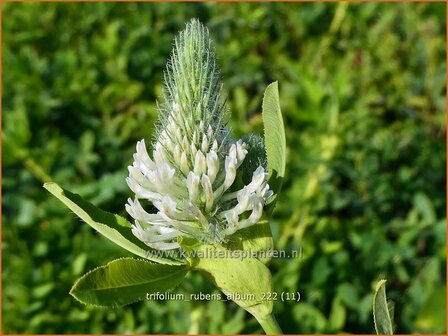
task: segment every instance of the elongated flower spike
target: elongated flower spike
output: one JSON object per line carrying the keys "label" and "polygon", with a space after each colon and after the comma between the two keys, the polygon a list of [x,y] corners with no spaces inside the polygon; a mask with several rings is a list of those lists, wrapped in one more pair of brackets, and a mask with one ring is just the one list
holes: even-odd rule
{"label": "elongated flower spike", "polygon": [[[252,173],[252,177],[247,185],[240,185],[237,178],[238,172],[251,148],[241,140],[233,141],[226,126],[226,108],[222,93],[222,85],[219,80],[219,71],[207,29],[198,20],[192,20],[174,41],[174,48],[165,73],[165,88],[162,102],[159,106],[159,121],[152,147],[152,155],[149,155],[144,139],[137,143],[133,164],[129,168],[128,185],[135,194],[135,200],[129,199],[126,209],[135,222],[131,230],[135,236],[149,246],[160,250],[175,249],[180,247],[176,240],[181,236],[190,237],[207,244],[221,243],[237,231],[255,224],[260,220],[266,200],[273,195],[267,183],[267,174],[263,165],[258,166]],[[143,208],[150,203],[157,209],[157,213],[149,213]]]}
{"label": "elongated flower spike", "polygon": [[[272,315],[273,301],[264,299],[265,294],[273,292],[271,274],[266,265],[270,258],[266,255],[254,255],[250,252],[268,252],[274,245],[267,220],[275,205],[285,171],[286,141],[280,106],[277,81],[268,85],[263,96],[262,109],[264,137],[251,134],[238,140],[232,139],[226,126],[227,112],[215,58],[207,29],[196,20],[192,20],[174,41],[174,48],[165,73],[165,90],[158,110],[159,118],[152,143],[147,145],[144,140],[138,141],[126,182],[135,195],[124,207],[134,221],[133,225],[119,215],[103,211],[87,201],[52,182],[46,183],[44,187],[94,229],[124,249],[144,259],[121,258],[86,273],[75,284],[69,293],[83,303],[108,307],[117,307],[144,299],[148,293],[170,290],[180,284],[189,271],[199,271],[211,279],[215,286],[238,305],[253,315],[268,334],[283,334]],[[237,258],[227,252],[249,252],[249,257]],[[148,246],[159,251],[169,251],[161,256],[152,254]],[[210,248],[219,255],[206,254]],[[271,186],[267,182],[268,175]]]}

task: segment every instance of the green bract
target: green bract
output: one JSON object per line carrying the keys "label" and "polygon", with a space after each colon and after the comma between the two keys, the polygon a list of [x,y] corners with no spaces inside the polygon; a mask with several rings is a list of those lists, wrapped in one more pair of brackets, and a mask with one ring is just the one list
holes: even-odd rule
{"label": "green bract", "polygon": [[[45,188],[94,229],[126,250],[149,260],[119,259],[86,274],[75,284],[70,293],[81,302],[94,305],[115,307],[143,299],[146,293],[169,290],[180,283],[189,270],[198,270],[206,276],[229,298],[256,317],[267,333],[282,333],[271,316],[273,301],[263,300],[263,293],[272,292],[270,272],[266,265],[270,255],[254,253],[272,250],[273,244],[271,233],[267,220],[277,198],[285,171],[285,136],[280,108],[277,81],[266,88],[262,106],[265,129],[264,140],[258,135],[252,134],[235,141],[226,126],[228,116],[219,78],[219,71],[207,29],[198,20],[192,20],[175,40],[173,52],[167,66],[163,98],[159,108],[159,120],[149,152],[144,139],[137,143],[133,164],[129,168],[129,175],[126,181],[136,197],[128,199],[126,209],[135,222],[131,223],[122,217],[102,211],[80,197],[52,183],[45,184]],[[250,251],[246,258],[200,256],[200,253],[210,249],[219,252]],[[145,210],[151,205],[155,211]],[[270,209],[263,209],[268,202]]]}

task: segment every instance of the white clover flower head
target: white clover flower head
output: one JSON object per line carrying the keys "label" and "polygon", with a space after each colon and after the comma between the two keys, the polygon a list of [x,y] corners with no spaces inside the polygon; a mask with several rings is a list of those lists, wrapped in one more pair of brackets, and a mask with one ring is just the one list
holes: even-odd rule
{"label": "white clover flower head", "polygon": [[[259,222],[267,199],[273,195],[267,183],[267,174],[262,164],[252,170],[252,177],[245,186],[241,181],[243,170],[251,169],[251,165],[242,166],[251,150],[250,146],[242,140],[231,140],[225,124],[225,106],[221,98],[221,86],[218,72],[207,29],[196,20],[192,20],[175,40],[174,49],[165,74],[165,89],[163,102],[159,107],[159,123],[152,146],[153,150],[149,155],[144,139],[137,142],[133,165],[129,167],[129,175],[126,180],[130,188],[135,194],[135,200],[129,199],[126,209],[135,222],[131,230],[136,237],[152,248],[163,250],[180,248],[176,238],[183,236],[191,237],[205,243],[214,244],[223,242],[230,235]],[[151,204],[155,207],[156,213],[147,212],[143,207]]]}

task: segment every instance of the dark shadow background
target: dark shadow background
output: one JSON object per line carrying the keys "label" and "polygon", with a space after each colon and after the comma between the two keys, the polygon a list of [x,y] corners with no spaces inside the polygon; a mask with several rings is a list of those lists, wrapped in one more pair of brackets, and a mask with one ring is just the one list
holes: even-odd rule
{"label": "dark shadow background", "polygon": [[[191,17],[197,17],[208,26],[215,42],[232,116],[231,125],[236,136],[251,132],[262,132],[261,101],[266,84],[278,79],[287,135],[287,177],[272,223],[276,248],[290,250],[303,247],[303,259],[272,261],[275,291],[301,292],[301,302],[276,302],[275,309],[279,323],[286,333],[374,333],[371,307],[373,286],[379,278],[386,278],[388,295],[395,303],[396,332],[445,333],[446,253],[445,171],[446,3],[326,3],[252,3],[3,3],[2,198],[3,333],[261,333],[255,320],[231,302],[144,302],[113,310],[84,307],[67,294],[74,281],[87,271],[126,253],[96,234],[42,188],[42,182],[50,178],[106,210],[124,214],[124,204],[131,193],[124,180],[137,139],[150,139],[156,117],[155,101],[161,92],[163,68],[170,52],[173,37]],[[211,284],[193,274],[176,292],[192,293],[213,291]]]}

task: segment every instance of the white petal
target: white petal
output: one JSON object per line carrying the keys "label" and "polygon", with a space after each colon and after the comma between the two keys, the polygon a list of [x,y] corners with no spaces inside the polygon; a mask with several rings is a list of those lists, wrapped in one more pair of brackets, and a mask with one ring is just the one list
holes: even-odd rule
{"label": "white petal", "polygon": [[198,136],[199,138],[198,132],[196,129],[193,133],[192,142],[194,144],[198,143]]}
{"label": "white petal", "polygon": [[135,236],[140,240],[144,242],[146,242],[145,241],[147,237],[147,232],[142,228],[140,224],[136,221],[134,225],[133,224],[131,230],[134,235]]}
{"label": "white petal", "polygon": [[129,203],[125,205],[126,210],[135,220],[149,222],[160,222],[163,220],[162,219],[159,215],[155,214],[150,214],[145,211],[138,200],[133,201],[129,197],[128,202]]}
{"label": "white petal", "polygon": [[180,248],[180,246],[177,242],[173,243],[168,243],[161,242],[157,243],[148,243],[147,245],[155,249],[160,250],[169,250],[176,249]]}
{"label": "white petal", "polygon": [[227,190],[233,183],[235,179],[236,175],[236,162],[237,164],[236,158],[235,158],[231,156],[226,156],[225,163],[225,170],[226,174],[224,182],[224,190]]}
{"label": "white petal", "polygon": [[269,184],[265,183],[263,187],[262,187],[260,191],[260,195],[264,200],[265,201],[273,195],[273,191],[269,189]]}
{"label": "white petal", "polygon": [[155,226],[156,230],[161,234],[167,234],[172,233],[176,231],[178,231],[174,229],[169,227],[159,226]]}
{"label": "white petal", "polygon": [[156,191],[154,184],[149,180],[149,177],[153,175],[152,171],[148,171],[147,174],[144,175],[141,170],[134,166],[128,166],[129,176],[129,177],[133,179],[137,182],[148,191]]}
{"label": "white petal", "polygon": [[237,193],[237,199],[238,203],[235,208],[235,211],[239,214],[240,214],[248,210],[249,210],[249,199],[250,193],[249,195],[249,190],[246,185],[244,188]]}
{"label": "white petal", "polygon": [[207,164],[207,174],[209,177],[212,184],[215,180],[216,177],[219,170],[219,164],[218,157],[215,151],[211,150],[208,154],[207,152],[206,160]]}
{"label": "white petal", "polygon": [[194,156],[195,158],[197,151],[197,149],[194,143],[191,143],[190,148],[190,152],[193,158]]}
{"label": "white petal", "polygon": [[127,176],[126,181],[129,187],[138,197],[147,199],[151,201],[157,200],[161,199],[161,195],[155,192],[149,191],[141,186],[135,179],[128,177]]}
{"label": "white petal", "polygon": [[145,242],[146,243],[149,245],[151,243],[162,242],[176,238],[182,234],[180,232],[176,230],[172,230],[170,233],[158,234],[154,234],[147,235]]}
{"label": "white petal", "polygon": [[208,225],[208,222],[204,215],[203,215],[201,211],[196,205],[191,202],[186,202],[184,205],[185,214],[189,217],[195,220],[198,220],[201,224],[206,225]]}
{"label": "white petal", "polygon": [[251,193],[256,191],[259,190],[265,180],[267,176],[268,175],[264,172],[264,168],[260,166],[254,171],[252,178],[252,180],[249,184],[248,187]]}
{"label": "white petal", "polygon": [[178,103],[174,101],[173,101],[172,105],[172,109],[174,113],[176,113],[180,111],[180,108]]}
{"label": "white petal", "polygon": [[226,231],[227,234],[231,234],[237,231],[239,227],[238,216],[236,212],[234,211],[230,211],[225,214],[225,217],[228,225],[228,227]]}
{"label": "white petal", "polygon": [[160,165],[166,162],[164,151],[164,150],[160,142],[157,142],[154,150],[153,153],[154,160],[157,165]]}
{"label": "white petal", "polygon": [[162,198],[162,200],[161,201],[157,201],[153,202],[154,206],[162,213],[173,219],[177,217],[176,210],[176,203],[170,196],[166,195]]}
{"label": "white petal", "polygon": [[206,211],[209,212],[213,206],[214,198],[212,186],[209,178],[205,173],[203,176],[202,174],[201,184],[205,195],[206,201]]}
{"label": "white petal", "polygon": [[156,172],[158,180],[158,181],[155,182],[167,184],[171,182],[175,172],[175,169],[170,167],[167,163],[165,163],[163,164],[157,168]]}
{"label": "white petal", "polygon": [[180,168],[183,174],[186,175],[187,175],[190,169],[189,166],[187,156],[185,152],[182,152],[180,162]]}
{"label": "white petal", "polygon": [[182,143],[181,144],[184,151],[187,155],[190,151],[190,146],[187,136],[184,136],[182,140]]}
{"label": "white petal", "polygon": [[137,142],[136,149],[136,154],[134,155],[134,159],[137,158],[139,165],[143,165],[147,167],[146,168],[150,170],[155,168],[155,164],[151,159],[148,154],[145,143],[144,139],[141,139],[143,140]]}
{"label": "white petal", "polygon": [[238,166],[240,165],[245,158],[248,152],[246,148],[246,144],[241,140],[238,140],[236,143],[236,155],[238,162]]}
{"label": "white petal", "polygon": [[213,144],[212,145],[212,151],[213,149],[216,153],[218,150],[218,144],[217,140],[214,140]]}
{"label": "white petal", "polygon": [[262,215],[263,205],[262,201],[260,201],[255,203],[253,210],[251,214],[248,219],[248,221],[252,224],[256,224],[260,219]]}
{"label": "white petal", "polygon": [[207,166],[204,154],[203,155],[202,151],[198,150],[195,156],[195,158],[194,173],[199,176],[200,176],[206,172]]}
{"label": "white petal", "polygon": [[232,144],[230,147],[229,151],[228,156],[232,158],[237,159],[237,155],[236,146],[235,144]]}
{"label": "white petal", "polygon": [[179,144],[176,144],[173,151],[173,155],[174,159],[176,162],[180,162],[181,156],[181,150]]}

